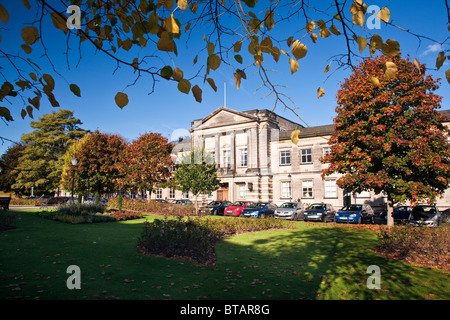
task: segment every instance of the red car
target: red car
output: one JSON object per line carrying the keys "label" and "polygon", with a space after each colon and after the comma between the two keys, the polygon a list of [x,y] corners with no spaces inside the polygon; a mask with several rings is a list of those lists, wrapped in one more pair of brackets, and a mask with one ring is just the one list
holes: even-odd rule
{"label": "red car", "polygon": [[224,213],[225,216],[240,216],[243,209],[247,207],[248,203],[249,204],[254,202],[248,201],[237,201],[225,208]]}

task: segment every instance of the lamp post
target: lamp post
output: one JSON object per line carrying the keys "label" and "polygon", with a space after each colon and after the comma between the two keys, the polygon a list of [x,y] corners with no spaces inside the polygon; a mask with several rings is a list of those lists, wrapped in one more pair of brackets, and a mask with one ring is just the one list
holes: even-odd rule
{"label": "lamp post", "polygon": [[74,155],[71,160],[72,168],[72,191],[71,200],[72,204],[74,203],[73,199],[74,191],[74,183],[75,171],[75,167],[78,161],[78,160]]}

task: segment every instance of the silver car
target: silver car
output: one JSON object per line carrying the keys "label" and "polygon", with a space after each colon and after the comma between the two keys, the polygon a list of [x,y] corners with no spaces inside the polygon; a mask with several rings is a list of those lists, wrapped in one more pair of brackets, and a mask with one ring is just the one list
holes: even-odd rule
{"label": "silver car", "polygon": [[274,215],[275,218],[294,220],[303,220],[304,218],[304,207],[302,203],[300,202],[286,202],[276,208]]}
{"label": "silver car", "polygon": [[424,225],[422,226],[438,227],[440,220],[440,213],[437,209],[435,205],[416,205],[413,209],[409,218],[409,223],[414,226],[419,226]]}

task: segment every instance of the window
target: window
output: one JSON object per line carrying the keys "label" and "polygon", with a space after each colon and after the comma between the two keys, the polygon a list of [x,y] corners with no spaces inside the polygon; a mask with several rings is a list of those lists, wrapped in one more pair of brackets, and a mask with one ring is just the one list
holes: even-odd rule
{"label": "window", "polygon": [[289,181],[285,181],[287,182],[281,182],[281,198],[286,199],[291,199],[291,182]]}
{"label": "window", "polygon": [[310,179],[309,181],[303,181],[302,184],[302,197],[305,198],[313,198],[313,183]]}
{"label": "window", "polygon": [[238,186],[239,194],[239,198],[241,199],[245,199],[245,184],[241,184]]}
{"label": "window", "polygon": [[189,192],[184,192],[182,196],[183,199],[188,199],[189,197]]}
{"label": "window", "polygon": [[158,188],[156,191],[156,198],[158,199],[162,199],[162,188]]}
{"label": "window", "polygon": [[337,198],[337,189],[336,180],[325,180],[325,198]]}
{"label": "window", "polygon": [[223,153],[223,165],[224,167],[228,167],[231,163],[230,150],[224,150]]}
{"label": "window", "polygon": [[170,199],[174,199],[175,197],[175,190],[174,188],[170,188],[169,191],[169,197]]}
{"label": "window", "polygon": [[312,163],[312,150],[310,149],[305,149],[301,150],[301,163]]}
{"label": "window", "polygon": [[291,164],[290,155],[290,151],[281,151],[280,154],[280,164],[283,165],[289,165]]}
{"label": "window", "polygon": [[243,149],[239,149],[239,157],[240,161],[239,162],[239,166],[244,167],[248,166],[247,165],[247,148],[241,148]]}
{"label": "window", "polygon": [[324,157],[331,154],[331,147],[324,147],[323,150],[323,155]]}

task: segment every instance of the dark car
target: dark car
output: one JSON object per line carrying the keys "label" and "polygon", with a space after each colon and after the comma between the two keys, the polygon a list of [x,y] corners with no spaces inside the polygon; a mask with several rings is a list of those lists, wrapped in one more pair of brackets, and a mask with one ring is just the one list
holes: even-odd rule
{"label": "dark car", "polygon": [[409,223],[414,226],[418,226],[423,225],[425,226],[436,227],[440,224],[441,216],[435,205],[416,205],[413,209],[409,218]]}
{"label": "dark car", "polygon": [[331,204],[321,203],[314,203],[316,204],[312,204],[305,209],[304,216],[304,221],[310,221],[333,222],[335,217],[336,212],[332,205]]}
{"label": "dark car", "polygon": [[248,204],[246,208],[242,210],[241,215],[245,217],[258,218],[274,217],[274,213],[277,208],[277,207],[274,203],[268,202],[261,202],[257,203],[252,203]]}
{"label": "dark car", "polygon": [[193,206],[193,205],[192,201],[185,199],[181,199],[183,200],[175,200],[175,202],[173,202],[177,205],[188,206]]}
{"label": "dark car", "polygon": [[[394,208],[393,213],[394,222],[401,222],[406,221],[408,220],[413,208],[412,206],[408,206],[404,205],[406,206],[399,206]],[[381,218],[387,221],[387,212],[385,211],[380,214],[380,218]]]}
{"label": "dark car", "polygon": [[360,224],[363,222],[369,222],[373,224],[375,222],[374,217],[374,212],[370,205],[362,204],[353,204],[344,207],[339,210],[338,211],[335,216],[335,222],[356,223]]}
{"label": "dark car", "polygon": [[439,219],[439,224],[445,224],[450,225],[450,209],[445,209],[447,210],[441,211]]}
{"label": "dark car", "polygon": [[207,206],[203,207],[200,208],[200,213],[202,213],[214,215],[224,215],[224,209],[228,206],[232,204],[230,201],[211,201]]}

